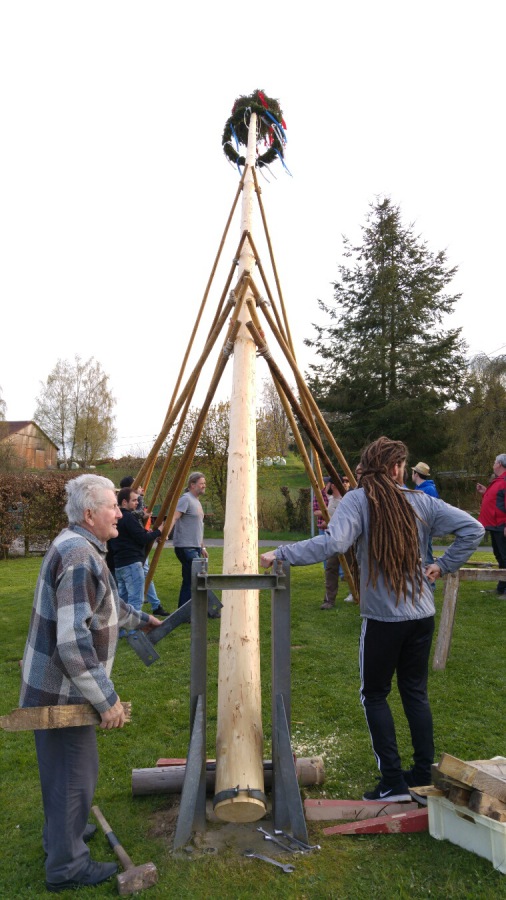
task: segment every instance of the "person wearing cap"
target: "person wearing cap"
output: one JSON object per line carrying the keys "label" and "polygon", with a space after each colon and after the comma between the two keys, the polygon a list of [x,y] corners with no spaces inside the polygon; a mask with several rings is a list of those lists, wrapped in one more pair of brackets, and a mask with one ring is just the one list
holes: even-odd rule
{"label": "person wearing cap", "polygon": [[425,493],[439,500],[439,495],[435,484],[430,475],[430,469],[429,465],[423,462],[419,462],[416,466],[412,468],[412,480],[415,485],[415,490],[421,490]]}
{"label": "person wearing cap", "polygon": [[[499,567],[506,570],[506,453],[502,453],[497,456],[493,465],[494,478],[488,486],[478,483],[476,489],[482,498],[478,520],[491,535],[492,548]],[[501,597],[506,597],[506,582],[500,580],[497,585],[497,592]]]}
{"label": "person wearing cap", "polygon": [[[424,462],[419,462],[416,466],[412,468],[412,480],[415,485],[415,490],[419,490],[439,500],[439,495],[435,484],[430,475],[430,466]],[[431,565],[434,561],[432,545],[432,539],[429,537],[426,559],[426,565]]]}

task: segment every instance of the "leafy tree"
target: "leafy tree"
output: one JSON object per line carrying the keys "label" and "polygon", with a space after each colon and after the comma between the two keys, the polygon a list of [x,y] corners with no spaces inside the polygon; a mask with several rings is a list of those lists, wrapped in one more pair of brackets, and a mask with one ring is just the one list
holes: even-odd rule
{"label": "leafy tree", "polygon": [[317,302],[330,321],[325,326],[315,325],[316,338],[305,342],[315,350],[321,361],[311,366],[310,385],[329,421],[343,450],[349,454],[357,454],[364,444],[383,433],[406,442],[415,455],[432,457],[445,446],[446,437],[438,419],[448,402],[462,402],[467,394],[465,348],[459,329],[444,329],[443,317],[451,312],[460,295],[450,295],[446,290],[456,272],[456,268],[448,268],[445,250],[433,254],[425,242],[413,234],[413,226],[403,227],[399,208],[386,198],[371,204],[363,231],[363,243],[357,247],[344,237],[344,254],[350,262],[339,266],[339,278],[334,284],[334,303]]}
{"label": "leafy tree", "polygon": [[[445,413],[444,423],[449,439],[448,446],[438,459],[438,467],[446,470],[462,471],[483,476],[490,474],[493,461],[497,454],[506,451],[506,356],[500,356],[492,359],[481,353],[472,359],[469,367],[472,387],[468,401]],[[471,487],[474,491],[474,482]]]}
{"label": "leafy tree", "polygon": [[264,380],[261,398],[261,406],[257,416],[257,434],[258,456],[271,455],[285,456],[288,451],[289,444],[291,436],[289,423],[273,381],[269,378]]}
{"label": "leafy tree", "polygon": [[107,454],[111,449],[115,436],[113,409],[114,400],[108,386],[108,377],[93,357],[83,363],[77,355],[73,363],[60,359],[45,382],[41,382],[41,391],[37,399],[37,405],[34,415],[35,420],[59,447],[65,465],[79,458],[84,466],[91,465],[99,457]]}

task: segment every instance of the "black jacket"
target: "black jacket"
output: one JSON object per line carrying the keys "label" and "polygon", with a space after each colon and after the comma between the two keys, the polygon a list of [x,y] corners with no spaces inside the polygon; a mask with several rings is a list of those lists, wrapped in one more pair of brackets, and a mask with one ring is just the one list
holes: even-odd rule
{"label": "black jacket", "polygon": [[130,510],[122,509],[122,518],[117,521],[118,537],[111,539],[108,543],[109,548],[113,553],[114,565],[116,569],[138,562],[144,563],[150,544],[161,535],[161,530],[146,531],[141,525],[137,516]]}

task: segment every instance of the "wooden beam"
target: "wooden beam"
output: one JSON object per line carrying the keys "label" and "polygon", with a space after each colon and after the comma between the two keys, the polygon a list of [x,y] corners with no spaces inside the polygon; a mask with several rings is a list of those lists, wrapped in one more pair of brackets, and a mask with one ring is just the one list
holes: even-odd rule
{"label": "wooden beam", "polygon": [[[89,703],[84,704],[62,705],[39,707],[27,707],[15,709],[9,714],[0,717],[0,727],[7,731],[20,731],[41,730],[97,724],[101,723],[101,716]],[[127,723],[131,720],[131,703],[122,703]]]}
{"label": "wooden beam", "polygon": [[382,801],[367,801],[320,799],[306,799],[303,804],[307,821],[328,821],[348,819],[359,820],[368,819],[419,809],[419,804],[415,802],[389,803]]}
{"label": "wooden beam", "polygon": [[390,815],[379,818],[366,819],[359,822],[352,822],[323,829],[325,835],[339,834],[343,835],[389,833],[414,833],[428,830],[428,809],[417,809],[403,813]]}

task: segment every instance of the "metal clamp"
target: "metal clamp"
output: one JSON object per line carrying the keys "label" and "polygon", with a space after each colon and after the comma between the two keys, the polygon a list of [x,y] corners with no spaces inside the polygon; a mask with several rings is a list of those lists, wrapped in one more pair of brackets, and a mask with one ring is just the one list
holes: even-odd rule
{"label": "metal clamp", "polygon": [[246,793],[248,797],[261,801],[265,806],[267,802],[265,793],[257,789],[253,789],[249,787],[241,788],[237,785],[236,787],[224,790],[215,795],[213,799],[213,810],[217,804],[225,800],[236,798],[241,793]]}

